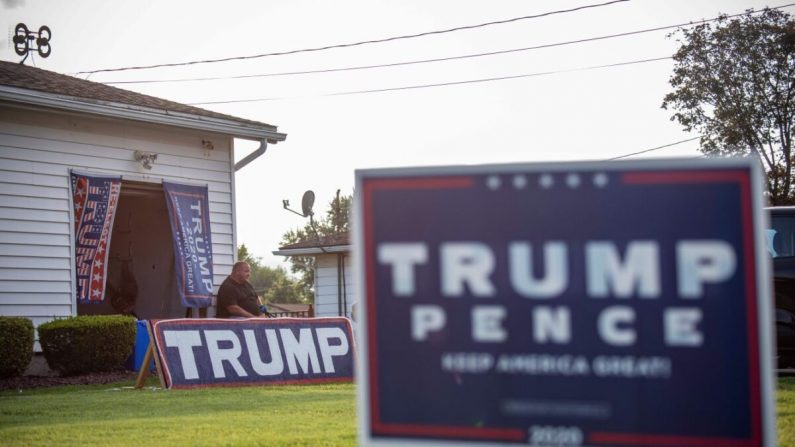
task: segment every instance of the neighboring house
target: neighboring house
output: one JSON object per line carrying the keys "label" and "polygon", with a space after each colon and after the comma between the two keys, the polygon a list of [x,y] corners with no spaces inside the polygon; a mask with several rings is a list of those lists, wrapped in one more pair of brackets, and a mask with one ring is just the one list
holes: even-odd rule
{"label": "neighboring house", "polygon": [[[235,203],[234,172],[264,152],[267,145],[287,138],[275,126],[225,115],[15,63],[0,61],[0,315],[30,317],[36,326],[54,318],[93,313],[116,313],[107,301],[101,304],[78,305],[76,300],[75,239],[73,232],[73,203],[70,186],[70,169],[97,174],[122,176],[121,191],[109,248],[108,281],[119,283],[124,268],[131,271],[139,287],[134,312],[140,318],[184,317],[174,282],[174,251],[161,181],[208,186],[213,259],[213,280],[215,291],[230,271],[236,256]],[[235,164],[235,139],[260,141],[260,148]],[[148,169],[140,159],[142,154],[158,155]]]}
{"label": "neighboring house", "polygon": [[314,317],[314,306],[311,304],[279,303],[267,302],[266,306],[270,315],[276,317]]}
{"label": "neighboring house", "polygon": [[350,317],[354,298],[355,288],[353,282],[354,277],[350,253],[351,247],[349,240],[349,235],[347,232],[313,241],[307,241],[283,246],[272,254],[288,256],[315,257],[314,308],[315,316],[319,317],[330,316],[343,316]]}

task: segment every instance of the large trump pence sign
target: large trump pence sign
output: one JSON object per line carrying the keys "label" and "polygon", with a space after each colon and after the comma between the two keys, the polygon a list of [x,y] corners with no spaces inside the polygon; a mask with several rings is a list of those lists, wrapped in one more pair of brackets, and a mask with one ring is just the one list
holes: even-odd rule
{"label": "large trump pence sign", "polygon": [[557,446],[759,446],[775,444],[771,370],[770,303],[766,254],[761,244],[763,181],[752,162],[743,160],[697,161],[669,160],[662,162],[514,165],[357,171],[357,258],[363,308],[360,416],[362,442],[378,445],[432,444],[440,441]]}

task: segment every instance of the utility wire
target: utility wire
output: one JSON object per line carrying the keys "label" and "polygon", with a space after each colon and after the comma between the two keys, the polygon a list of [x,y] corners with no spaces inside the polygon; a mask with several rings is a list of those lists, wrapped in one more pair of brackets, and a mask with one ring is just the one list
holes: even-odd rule
{"label": "utility wire", "polygon": [[176,63],[159,64],[94,70],[77,72],[76,74],[93,74],[103,72],[110,72],[146,69],[223,62],[238,60],[243,60],[301,53],[322,51],[337,48],[344,48],[395,41],[448,33],[510,23],[525,20],[532,19],[610,5],[630,1],[628,0],[614,0],[604,3],[586,5],[564,10],[557,10],[539,14],[517,17],[508,19],[452,28],[448,29],[431,31],[414,34],[389,37],[387,38],[309,48],[262,54],[193,61]]}
{"label": "utility wire", "polygon": [[611,158],[607,159],[609,161],[616,160],[636,155],[654,151],[673,146],[692,141],[697,140],[701,138],[701,136],[687,139],[648,149]]}
{"label": "utility wire", "polygon": [[[392,67],[439,62],[498,55],[571,45],[589,42],[629,36],[713,22],[721,19],[721,17],[716,17],[699,21],[626,32],[568,41],[497,51],[419,60],[370,65],[353,66],[311,70],[228,76],[150,80],[105,82],[104,84],[112,85],[129,84],[165,83],[178,82],[207,81],[235,79],[242,79],[327,73]],[[740,13],[724,16],[726,18],[732,18],[742,16],[748,13]],[[791,3],[769,9],[779,9],[795,5],[795,3]],[[753,13],[760,13],[763,11],[757,11]]]}
{"label": "utility wire", "polygon": [[[352,91],[339,92],[316,95],[320,97],[341,96],[376,93],[439,87],[488,82],[542,76],[592,70],[628,65],[632,65],[665,60],[672,59],[672,56],[663,57],[631,61],[594,66],[552,71],[539,72],[515,75],[487,78],[439,83],[403,86],[377,89]],[[188,103],[190,105],[208,105],[242,103],[258,102],[305,98],[311,96],[297,96],[295,97],[277,97],[233,100],[200,102]]]}

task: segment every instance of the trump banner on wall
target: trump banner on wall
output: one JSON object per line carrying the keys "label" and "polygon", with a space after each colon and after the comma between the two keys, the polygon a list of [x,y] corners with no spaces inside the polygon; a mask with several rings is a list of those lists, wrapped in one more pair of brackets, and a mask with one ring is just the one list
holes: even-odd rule
{"label": "trump banner on wall", "polygon": [[182,305],[186,307],[206,308],[212,304],[211,296],[213,291],[213,260],[211,232],[209,218],[209,203],[207,186],[190,185],[162,182],[168,210],[174,248],[177,285]]}
{"label": "trump banner on wall", "polygon": [[119,199],[121,186],[121,177],[82,173],[71,171],[70,175],[73,204],[75,248],[76,286],[77,302],[83,304],[99,303],[104,301],[107,270],[107,263],[114,219]]}
{"label": "trump banner on wall", "polygon": [[762,244],[762,177],[752,159],[540,164],[365,170],[357,171],[355,244],[362,310],[360,381],[360,438],[366,445],[433,445],[455,442],[549,446],[768,446],[775,445],[768,259]]}
{"label": "trump banner on wall", "polygon": [[149,324],[150,338],[161,380],[165,388],[199,388],[203,387],[348,382],[353,381],[355,349],[350,322],[345,318],[251,318],[247,319],[189,319],[151,320]]}

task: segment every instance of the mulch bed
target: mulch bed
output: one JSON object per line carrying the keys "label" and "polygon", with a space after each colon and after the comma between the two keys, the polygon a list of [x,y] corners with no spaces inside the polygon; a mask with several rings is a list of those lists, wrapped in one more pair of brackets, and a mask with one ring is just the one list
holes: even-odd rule
{"label": "mulch bed", "polygon": [[92,373],[88,374],[64,377],[54,376],[24,376],[6,379],[0,379],[0,390],[28,389],[35,388],[68,385],[80,385],[103,384],[111,383],[124,380],[135,380],[139,373],[132,371],[117,371],[113,372]]}

